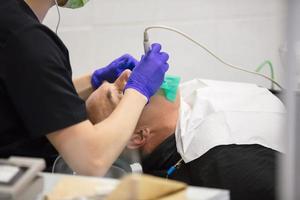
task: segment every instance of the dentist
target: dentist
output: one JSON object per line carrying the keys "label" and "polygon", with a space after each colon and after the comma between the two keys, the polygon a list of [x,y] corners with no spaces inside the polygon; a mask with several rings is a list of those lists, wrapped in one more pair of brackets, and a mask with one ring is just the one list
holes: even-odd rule
{"label": "dentist", "polygon": [[124,69],[133,69],[131,74],[124,90],[124,96],[114,112],[106,120],[94,125],[87,118],[87,112],[85,103],[78,95],[72,81],[72,72],[70,64],[68,50],[55,33],[41,23],[50,8],[56,3],[60,6],[75,8],[83,6],[88,0],[48,0],[9,0],[0,2],[0,134],[0,157],[8,157],[12,155],[39,157],[45,158],[48,167],[52,166],[55,155],[59,153],[73,170],[79,174],[100,176],[104,175],[123,149],[133,133],[140,115],[145,105],[158,89],[163,81],[165,73],[168,69],[168,55],[161,51],[161,46],[157,44],[152,45],[152,49],[138,62],[128,54],[116,60],[106,67],[97,71],[97,80],[92,80],[101,84],[101,80],[114,80]]}

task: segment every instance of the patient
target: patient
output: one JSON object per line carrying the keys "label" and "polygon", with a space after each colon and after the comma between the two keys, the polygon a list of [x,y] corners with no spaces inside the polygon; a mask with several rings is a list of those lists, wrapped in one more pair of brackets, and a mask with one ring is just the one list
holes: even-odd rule
{"label": "patient", "polygon": [[[168,178],[185,182],[190,185],[227,189],[230,190],[231,199],[275,199],[275,194],[276,157],[279,153],[272,149],[256,144],[239,145],[233,144],[215,146],[198,158],[188,163],[184,163],[171,175]],[[162,177],[166,177],[168,169],[179,161],[181,157],[176,148],[175,132],[179,115],[180,102],[179,93],[174,103],[166,100],[160,90],[156,95],[152,97],[149,103],[144,109],[133,135],[127,146],[128,149],[139,149],[142,154],[142,166],[144,172],[150,174]],[[88,110],[97,110],[97,112],[87,112],[95,114],[88,117],[94,123],[104,120],[111,114],[122,97],[122,91],[130,74],[130,70],[125,70],[114,83],[105,82],[97,89],[105,92],[96,92],[91,95],[87,101],[86,104]]]}

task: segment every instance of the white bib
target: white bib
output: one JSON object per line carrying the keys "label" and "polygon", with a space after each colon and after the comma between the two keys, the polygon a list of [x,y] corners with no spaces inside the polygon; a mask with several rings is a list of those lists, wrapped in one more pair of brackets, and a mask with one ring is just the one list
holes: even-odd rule
{"label": "white bib", "polygon": [[198,158],[212,148],[219,145],[232,144],[258,144],[283,152],[284,148],[283,140],[284,136],[283,127],[286,113],[285,108],[281,101],[265,88],[261,88],[253,84],[196,79],[185,83],[180,86],[181,94],[181,99],[180,112],[175,134],[177,150],[181,155],[186,163]]}

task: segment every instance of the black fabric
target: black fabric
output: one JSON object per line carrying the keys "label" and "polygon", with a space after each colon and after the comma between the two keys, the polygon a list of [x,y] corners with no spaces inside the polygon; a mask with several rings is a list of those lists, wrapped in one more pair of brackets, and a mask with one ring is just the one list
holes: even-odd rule
{"label": "black fabric", "polygon": [[[217,146],[211,149],[201,157],[191,162],[182,165],[174,174],[169,177],[171,179],[182,181],[190,185],[226,189],[230,190],[231,200],[271,200],[275,199],[276,187],[275,188],[276,180],[276,160],[280,153],[271,149],[256,144],[250,145],[233,145],[223,145]],[[174,135],[172,135],[149,155],[143,159],[142,165],[145,173],[166,178],[166,171],[177,162],[181,158],[176,149],[176,144]]]}
{"label": "black fabric", "polygon": [[30,8],[23,0],[0,1],[0,108],[0,157],[7,157],[11,155],[17,155],[39,157],[45,158],[49,164],[55,158],[56,152],[44,135],[78,123],[87,119],[84,100],[80,99],[76,91],[72,82],[72,73],[70,65],[68,51],[60,39],[49,29],[38,21],[38,19]]}

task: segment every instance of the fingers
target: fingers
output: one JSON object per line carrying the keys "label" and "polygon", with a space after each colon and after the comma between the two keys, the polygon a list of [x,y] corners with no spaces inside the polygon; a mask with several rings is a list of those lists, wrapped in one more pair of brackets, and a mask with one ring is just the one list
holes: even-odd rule
{"label": "fingers", "polygon": [[164,63],[168,61],[169,57],[169,55],[167,53],[163,52],[161,52],[161,48],[162,48],[160,44],[156,43],[155,43],[151,45],[152,47],[151,52],[153,56],[153,54],[157,54],[161,55],[159,56],[162,62]]}
{"label": "fingers", "polygon": [[164,64],[165,63],[168,61],[169,57],[169,55],[167,53],[163,52],[161,52],[160,55],[161,60]]}
{"label": "fingers", "polygon": [[133,69],[138,63],[138,62],[134,57],[129,54],[124,54],[124,55],[117,59],[117,61],[116,66],[120,67],[124,69],[128,69],[133,70]]}
{"label": "fingers", "polygon": [[155,43],[151,45],[151,52],[155,53],[159,53],[161,49],[161,45],[157,43]]}
{"label": "fingers", "polygon": [[125,54],[121,56],[118,60],[126,60],[130,57],[132,57],[128,54]]}
{"label": "fingers", "polygon": [[162,65],[162,68],[164,72],[167,72],[169,68],[169,64],[168,63],[164,63],[166,64]]}
{"label": "fingers", "polygon": [[138,65],[138,61],[133,57],[132,57],[128,59],[127,64],[126,64],[128,69],[132,70]]}
{"label": "fingers", "polygon": [[126,82],[132,72],[131,70],[127,69],[126,70],[125,69],[123,73],[125,74],[126,80]]}
{"label": "fingers", "polygon": [[121,91],[123,91],[124,88],[131,73],[131,70],[127,69],[123,71],[114,83],[117,88]]}
{"label": "fingers", "polygon": [[128,60],[128,54],[126,54],[122,56],[113,61],[111,64],[118,66],[124,64],[122,63],[126,63]]}

